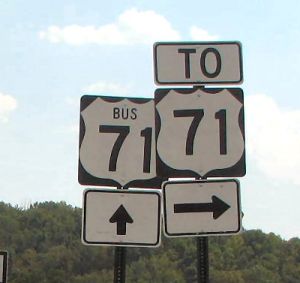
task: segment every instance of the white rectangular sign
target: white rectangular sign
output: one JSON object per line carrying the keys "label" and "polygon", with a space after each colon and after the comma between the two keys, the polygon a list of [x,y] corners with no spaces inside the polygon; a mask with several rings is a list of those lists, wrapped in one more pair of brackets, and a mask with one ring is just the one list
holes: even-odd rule
{"label": "white rectangular sign", "polygon": [[7,253],[6,251],[0,251],[0,283],[6,283],[7,281],[7,262],[8,258]]}
{"label": "white rectangular sign", "polygon": [[157,85],[174,84],[238,84],[243,81],[241,44],[237,42],[159,42],[154,45],[154,63],[155,81]]}
{"label": "white rectangular sign", "polygon": [[154,247],[160,245],[161,215],[161,196],[159,191],[153,190],[130,190],[88,189],[84,192],[83,213],[83,219],[82,240],[85,245],[102,245],[125,246],[143,246]]}
{"label": "white rectangular sign", "polygon": [[223,234],[235,234],[239,232],[241,228],[240,217],[240,201],[239,184],[237,180],[232,179],[230,180],[224,180],[202,181],[198,180],[192,181],[181,181],[165,182],[163,185],[163,193],[165,228],[166,235],[171,237],[182,236],[216,235]]}

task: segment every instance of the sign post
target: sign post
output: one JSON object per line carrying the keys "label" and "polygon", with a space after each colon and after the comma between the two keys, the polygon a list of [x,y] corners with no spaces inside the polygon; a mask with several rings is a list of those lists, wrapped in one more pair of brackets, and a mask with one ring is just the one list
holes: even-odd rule
{"label": "sign post", "polygon": [[7,277],[8,261],[8,255],[7,251],[0,251],[0,283],[6,283],[7,281]]}
{"label": "sign post", "polygon": [[[197,266],[199,283],[207,283],[209,279],[208,248],[208,235],[238,233],[241,227],[240,218],[239,184],[234,180],[228,180],[224,183],[214,183],[202,181],[210,177],[240,177],[246,174],[245,157],[244,111],[243,100],[243,90],[236,88],[215,89],[211,88],[204,89],[204,85],[226,85],[239,84],[243,82],[241,43],[237,42],[159,42],[154,45],[154,71],[155,83],[159,85],[192,85],[193,88],[177,89],[157,89],[155,93],[156,115],[157,169],[157,174],[163,178],[182,178],[191,177],[198,179],[193,183],[176,183],[167,182],[163,185],[165,221],[165,234],[171,237],[192,235],[197,237],[198,262]],[[228,188],[220,190],[221,186]]]}
{"label": "sign post", "polygon": [[114,258],[115,256],[114,263],[114,283],[125,283],[126,275],[126,248],[124,247],[115,247],[115,253]]}
{"label": "sign post", "polygon": [[154,190],[123,190],[101,189],[88,189],[84,191],[82,242],[87,245],[104,245],[115,246],[114,277],[114,283],[125,283],[126,265],[126,246],[145,247],[154,247],[159,246],[160,242],[161,220],[161,197],[159,192]]}
{"label": "sign post", "polygon": [[209,266],[208,241],[208,237],[198,237],[196,238],[197,250],[197,263],[198,283],[205,283],[209,282]]}
{"label": "sign post", "polygon": [[[121,191],[116,189],[125,189],[129,187],[152,188],[160,188],[161,180],[156,174],[156,156],[154,106],[154,99],[96,96],[85,95],[81,98],[80,113],[80,127],[78,179],[79,183],[83,185],[105,186],[110,187],[110,191],[96,190],[87,190],[84,194],[82,241],[87,245],[110,245],[115,246],[115,264],[114,283],[125,283],[126,257],[126,246],[158,246],[160,242],[161,217],[160,212],[160,194],[152,192],[148,194],[126,190]],[[145,216],[145,206],[148,210]]]}

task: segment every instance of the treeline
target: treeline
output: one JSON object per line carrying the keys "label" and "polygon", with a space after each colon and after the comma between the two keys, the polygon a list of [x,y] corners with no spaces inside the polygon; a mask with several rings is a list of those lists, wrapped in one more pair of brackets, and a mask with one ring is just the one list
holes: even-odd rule
{"label": "treeline", "polygon": [[[32,205],[27,209],[18,208],[4,203],[0,203],[0,249],[9,251],[9,283],[113,283],[114,247],[89,247],[82,245],[80,240],[81,222],[81,209],[72,207],[64,203],[45,202]],[[296,238],[286,241],[272,233],[265,234],[259,230],[250,230],[237,236],[209,237],[210,283],[300,283],[300,239]],[[175,239],[163,238],[160,248],[127,248],[126,282],[133,283],[188,283],[197,282],[196,257],[196,243],[194,238],[179,238]]]}

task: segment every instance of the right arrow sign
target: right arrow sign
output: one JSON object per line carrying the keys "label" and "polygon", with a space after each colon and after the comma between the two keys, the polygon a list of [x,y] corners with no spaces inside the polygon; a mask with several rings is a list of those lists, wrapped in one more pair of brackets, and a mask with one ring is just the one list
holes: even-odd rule
{"label": "right arrow sign", "polygon": [[182,236],[191,236],[219,234],[234,234],[239,232],[241,227],[240,218],[240,200],[239,185],[238,180],[230,179],[228,180],[222,180],[205,181],[201,180],[189,181],[181,181],[165,182],[163,185],[165,228],[166,235],[171,237]]}

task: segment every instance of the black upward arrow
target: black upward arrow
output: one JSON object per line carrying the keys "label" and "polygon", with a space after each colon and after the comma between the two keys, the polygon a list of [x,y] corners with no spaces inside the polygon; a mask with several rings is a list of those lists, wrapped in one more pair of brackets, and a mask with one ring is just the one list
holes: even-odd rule
{"label": "black upward arrow", "polygon": [[120,205],[119,207],[109,220],[111,224],[112,223],[117,223],[117,235],[126,235],[126,224],[129,223],[133,223],[133,220],[126,210],[123,205]]}
{"label": "black upward arrow", "polygon": [[186,203],[174,204],[174,213],[187,213],[208,212],[212,212],[213,214],[213,218],[216,219],[220,217],[224,212],[230,208],[230,206],[226,203],[217,197],[213,195],[212,198],[212,202],[210,203]]}

